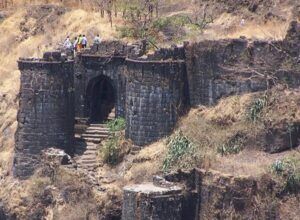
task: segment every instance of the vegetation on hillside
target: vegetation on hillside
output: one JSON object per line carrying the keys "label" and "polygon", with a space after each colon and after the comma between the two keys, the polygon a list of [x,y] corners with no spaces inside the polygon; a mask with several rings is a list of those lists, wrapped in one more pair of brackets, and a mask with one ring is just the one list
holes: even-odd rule
{"label": "vegetation on hillside", "polygon": [[122,161],[124,156],[128,153],[130,149],[130,145],[129,141],[125,139],[124,134],[124,130],[126,125],[125,123],[125,119],[120,117],[119,117],[108,122],[107,124],[110,132],[110,136],[108,138],[100,147],[100,153],[104,162],[109,164],[111,165],[115,165]]}
{"label": "vegetation on hillside", "polygon": [[274,174],[278,177],[283,188],[283,192],[286,193],[299,193],[300,191],[300,157],[299,153],[296,153],[292,155],[284,158],[280,160],[276,160],[271,166],[271,169]]}

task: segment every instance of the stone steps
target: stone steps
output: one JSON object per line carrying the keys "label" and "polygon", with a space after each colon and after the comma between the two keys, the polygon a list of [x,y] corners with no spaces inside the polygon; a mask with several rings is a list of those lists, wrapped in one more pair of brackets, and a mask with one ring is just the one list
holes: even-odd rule
{"label": "stone steps", "polygon": [[83,139],[87,142],[91,142],[97,144],[99,144],[101,142],[102,138],[101,137],[95,138],[84,137],[81,139]]}
{"label": "stone steps", "polygon": [[[87,176],[91,184],[92,184],[100,191],[106,190],[99,186],[99,182],[94,175],[95,173],[94,171],[99,164],[97,157],[98,149],[97,145],[107,138],[109,137],[110,133],[109,129],[106,124],[98,123],[100,124],[95,124],[95,123],[88,125],[88,120],[83,118],[76,119],[77,125],[75,126],[76,130],[75,139],[76,137],[76,143],[74,159],[76,163],[65,166],[71,169],[77,169],[77,171],[81,172]],[[114,111],[109,116],[108,120],[115,118]]]}
{"label": "stone steps", "polygon": [[95,129],[88,129],[90,130],[87,130],[83,133],[86,134],[94,134],[92,133],[97,134],[109,134],[110,133],[109,130]]}
{"label": "stone steps", "polygon": [[86,133],[84,134],[80,137],[85,138],[105,138],[109,136],[108,132],[107,134],[99,133]]}
{"label": "stone steps", "polygon": [[89,125],[88,129],[93,128],[107,128],[107,125],[105,124],[90,124],[90,127]]}
{"label": "stone steps", "polygon": [[97,154],[98,150],[97,145],[107,138],[108,138],[110,133],[108,128],[106,124],[91,124],[80,134],[80,138],[77,139],[77,143],[75,153],[75,159],[78,168],[87,171],[91,171],[97,167],[98,163],[97,158]]}

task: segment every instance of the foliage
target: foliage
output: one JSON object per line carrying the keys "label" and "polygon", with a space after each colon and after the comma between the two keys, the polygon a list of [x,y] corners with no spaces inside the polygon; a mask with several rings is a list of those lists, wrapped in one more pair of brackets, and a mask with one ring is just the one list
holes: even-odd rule
{"label": "foliage", "polygon": [[116,118],[112,120],[110,120],[107,124],[110,131],[111,132],[115,132],[120,131],[125,129],[126,123],[125,119],[121,117],[117,117],[119,118]]}
{"label": "foliage", "polygon": [[[131,38],[141,38],[147,40],[152,46],[157,47],[154,42],[161,40],[161,35],[158,33],[163,33],[167,39],[174,41],[172,42],[182,39],[186,34],[184,27],[202,31],[206,28],[208,24],[212,23],[213,21],[212,17],[208,15],[205,7],[204,11],[199,8],[194,16],[182,15],[176,15],[165,17],[154,17],[149,11],[149,7],[139,3],[140,4],[133,4],[129,6],[126,6],[126,12],[124,16],[125,26],[117,28],[120,37],[122,38],[126,37]],[[156,5],[156,3],[150,3],[150,5]]]}
{"label": "foliage", "polygon": [[184,156],[188,155],[192,156],[193,153],[195,153],[195,145],[185,136],[180,132],[176,133],[174,137],[170,138],[167,145],[168,147],[168,151],[166,157],[163,162],[163,169],[166,170],[170,169],[173,166],[181,160]]}
{"label": "foliage", "polygon": [[287,192],[291,193],[295,193],[299,192],[300,188],[300,162],[299,157],[293,156],[292,157],[288,157],[281,160],[278,160],[274,162],[271,166],[271,168],[272,172],[278,176],[283,179],[284,185],[284,191]]}
{"label": "foliage", "polygon": [[151,29],[152,28],[156,30],[161,30],[165,28],[165,27],[172,26],[182,27],[190,23],[190,20],[188,16],[180,15],[173,15],[175,16],[165,17],[159,18],[153,21],[151,25]]}
{"label": "foliage", "polygon": [[115,135],[113,135],[113,136],[109,138],[107,142],[105,142],[105,143],[101,150],[104,162],[105,162],[111,165],[115,165],[118,163],[119,157],[119,149],[120,151],[119,144],[119,137]]}
{"label": "foliage", "polygon": [[261,98],[258,98],[254,101],[250,107],[249,113],[249,117],[251,121],[256,122],[258,120],[263,109],[265,107],[267,102],[266,101],[266,96],[265,96]]}
{"label": "foliage", "polygon": [[217,152],[221,154],[221,155],[236,154],[240,152],[243,148],[244,140],[242,136],[238,134],[233,137],[234,138],[229,139],[226,143],[223,144],[218,146],[217,148]]}
{"label": "foliage", "polygon": [[119,37],[122,38],[127,38],[125,37],[132,38],[137,38],[140,34],[136,32],[137,31],[133,28],[128,26],[120,26],[122,27],[117,27],[116,29],[119,34]]}
{"label": "foliage", "polygon": [[108,122],[107,124],[109,128],[111,134],[107,141],[103,144],[105,145],[101,149],[104,162],[105,162],[112,165],[116,165],[120,160],[122,156],[122,152],[121,139],[122,132],[121,131],[125,129],[125,127],[126,123],[124,118],[119,117]]}

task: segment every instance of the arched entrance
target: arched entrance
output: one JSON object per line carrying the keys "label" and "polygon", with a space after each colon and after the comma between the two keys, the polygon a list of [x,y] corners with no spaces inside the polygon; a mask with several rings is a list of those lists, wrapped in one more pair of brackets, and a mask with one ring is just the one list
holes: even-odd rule
{"label": "arched entrance", "polygon": [[113,83],[111,79],[105,76],[101,75],[101,76],[95,78],[91,80],[90,81],[87,88],[86,99],[86,111],[87,117],[89,117],[90,122],[95,123],[97,123],[105,121],[108,117],[109,113],[112,111],[115,106],[115,92]]}

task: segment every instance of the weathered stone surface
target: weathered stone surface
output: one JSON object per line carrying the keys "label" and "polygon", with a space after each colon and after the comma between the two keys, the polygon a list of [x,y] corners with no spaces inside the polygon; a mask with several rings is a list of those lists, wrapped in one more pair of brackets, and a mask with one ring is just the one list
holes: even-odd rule
{"label": "weathered stone surface", "polygon": [[300,136],[300,126],[299,122],[294,124],[286,124],[284,125],[271,127],[267,129],[265,136],[266,146],[265,144],[264,150],[270,153],[275,153],[294,148],[299,144],[298,140]]}
{"label": "weathered stone surface", "polygon": [[184,186],[184,193],[185,197],[183,209],[183,220],[189,220],[228,219],[280,219],[279,208],[280,203],[277,196],[282,189],[277,188],[276,184],[272,179],[267,176],[256,178],[249,176],[240,176],[221,173],[213,170],[194,169],[189,171],[180,171],[167,174],[165,177],[168,181]]}
{"label": "weathered stone surface", "polygon": [[179,117],[183,113],[184,109],[187,105],[188,98],[186,95],[187,88],[185,70],[185,65],[183,61],[147,61],[131,60],[127,59],[126,62],[127,70],[126,99],[126,136],[132,140],[137,145],[142,146],[148,144],[168,135],[174,127]]}
{"label": "weathered stone surface", "polygon": [[218,100],[223,97],[239,94],[264,90],[271,86],[276,82],[280,81],[288,84],[292,87],[296,87],[300,85],[300,70],[299,66],[300,42],[300,29],[298,23],[293,22],[284,41],[249,41],[245,39],[235,39],[215,41],[204,41],[185,45],[185,52],[189,85],[190,105],[213,105]]}
{"label": "weathered stone surface", "polygon": [[41,151],[51,147],[56,147],[62,149],[71,154],[73,153],[74,130],[74,112],[73,61],[62,62],[60,61],[31,60],[33,59],[25,60],[19,60],[19,68],[21,71],[21,78],[20,99],[19,104],[20,108],[17,116],[18,122],[18,128],[15,137],[16,143],[15,150],[14,167],[13,172],[16,177],[24,178],[30,176],[39,165],[41,161]]}
{"label": "weathered stone surface", "polygon": [[164,187],[156,186],[151,183],[144,183],[144,184],[128,186],[124,188],[123,208],[122,215],[122,220],[182,220],[182,202],[183,197],[181,193],[182,189],[176,186]]}

